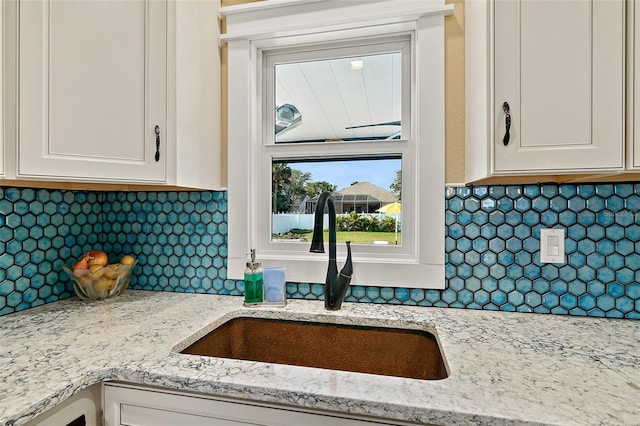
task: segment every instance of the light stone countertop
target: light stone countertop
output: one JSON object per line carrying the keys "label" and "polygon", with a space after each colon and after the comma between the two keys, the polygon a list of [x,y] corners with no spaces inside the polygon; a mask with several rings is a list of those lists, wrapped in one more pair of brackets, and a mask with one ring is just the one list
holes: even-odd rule
{"label": "light stone countertop", "polygon": [[[469,310],[345,303],[340,311],[326,312],[321,301],[290,300],[286,308],[242,308],[242,297],[135,291],[129,291],[114,302],[87,303],[74,298],[0,317],[0,425],[22,424],[92,384],[109,379],[296,406],[423,423],[499,425],[505,424],[640,425],[640,321]],[[238,315],[417,328],[436,331],[451,375],[446,380],[428,381],[179,354],[171,350],[181,349],[216,326]]]}

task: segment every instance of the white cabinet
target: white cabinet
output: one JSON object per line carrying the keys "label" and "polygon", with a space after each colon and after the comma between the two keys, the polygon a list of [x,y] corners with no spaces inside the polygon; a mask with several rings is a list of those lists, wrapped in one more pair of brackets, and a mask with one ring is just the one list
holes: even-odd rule
{"label": "white cabinet", "polygon": [[201,0],[186,2],[171,0],[85,1],[81,0],[20,0],[19,4],[18,61],[19,77],[17,151],[15,176],[20,179],[71,180],[116,183],[164,184],[212,189],[221,188],[220,137],[220,67],[218,14],[219,0]]}
{"label": "white cabinet", "polygon": [[141,387],[130,385],[108,383],[104,385],[103,396],[104,426],[129,425],[169,426],[182,425],[199,426],[262,425],[351,426],[396,425],[409,425],[401,422],[381,423],[369,418],[358,418],[351,416],[305,410],[295,410],[291,408],[212,397],[201,394],[192,394],[164,389]]}
{"label": "white cabinet", "polygon": [[[625,0],[534,1],[530,0],[493,0],[466,3],[466,114],[467,180],[471,181],[494,175],[561,173],[577,173],[624,170],[625,126]],[[505,140],[508,116],[503,107],[508,102],[510,123],[508,144]]]}
{"label": "white cabinet", "polygon": [[75,425],[98,426],[102,426],[101,409],[101,384],[95,384],[83,390],[33,419],[27,422],[25,426],[54,426]]}
{"label": "white cabinet", "polygon": [[[3,177],[5,173],[4,164],[4,132],[5,134],[4,125],[4,108],[5,98],[3,89],[4,85],[4,73],[3,66],[0,65],[0,177]],[[0,58],[4,58],[4,35],[4,20],[3,5],[0,5]]]}
{"label": "white cabinet", "polygon": [[[56,0],[20,1],[19,20],[19,67],[20,71],[18,177],[44,177],[108,179],[162,182],[166,180],[167,84],[166,32],[167,4],[165,0],[134,0],[123,2]],[[159,128],[159,145],[156,151],[155,126]]]}
{"label": "white cabinet", "polygon": [[628,11],[628,18],[627,22],[630,41],[628,51],[628,55],[629,65],[627,69],[629,74],[628,103],[627,101],[629,123],[627,127],[628,147],[629,152],[628,161],[628,169],[640,170],[640,6],[636,6],[636,1],[632,0],[627,3]]}

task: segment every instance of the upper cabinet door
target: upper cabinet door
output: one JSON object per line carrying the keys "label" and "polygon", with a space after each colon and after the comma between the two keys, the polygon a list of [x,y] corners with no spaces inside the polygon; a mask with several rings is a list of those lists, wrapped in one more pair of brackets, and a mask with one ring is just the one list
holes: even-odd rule
{"label": "upper cabinet door", "polygon": [[[4,136],[5,132],[4,125],[4,108],[5,98],[3,90],[4,86],[4,66],[0,66],[0,177],[5,176],[4,157]],[[3,5],[0,5],[0,58],[4,58],[4,54],[3,50],[4,42],[3,33],[4,35],[4,26]]]}
{"label": "upper cabinet door", "polygon": [[[624,168],[624,121],[625,15],[623,0],[576,0],[570,1],[496,0],[494,14],[494,155],[494,172],[502,174],[563,171],[576,172],[594,170],[619,170]],[[510,116],[509,140],[505,146],[505,136],[507,132],[507,113],[503,108],[505,102],[509,105],[508,112]]]}
{"label": "upper cabinet door", "polygon": [[630,169],[640,170],[640,27],[640,5],[636,5],[635,2],[629,2],[629,8],[630,19],[628,20],[630,37],[631,41],[629,55],[630,67],[628,68],[630,72],[630,84],[628,96],[631,98],[628,103],[631,112],[629,130],[631,159]]}
{"label": "upper cabinet door", "polygon": [[20,2],[19,25],[19,118],[18,177],[73,179],[108,181],[164,182],[166,178],[167,76],[167,5],[165,0],[90,1],[76,0],[24,0]]}

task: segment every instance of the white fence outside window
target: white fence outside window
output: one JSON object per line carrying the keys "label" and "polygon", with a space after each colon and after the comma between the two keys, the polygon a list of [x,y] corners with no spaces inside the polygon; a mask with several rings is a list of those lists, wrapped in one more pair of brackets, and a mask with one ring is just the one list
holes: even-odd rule
{"label": "white fence outside window", "polygon": [[[272,233],[276,234],[289,232],[292,229],[303,229],[312,230],[314,225],[314,214],[282,213],[272,215]],[[396,218],[396,214],[369,214],[375,216],[382,220],[387,217]],[[328,229],[328,214],[324,214],[324,228]],[[401,221],[401,216],[397,219]]]}

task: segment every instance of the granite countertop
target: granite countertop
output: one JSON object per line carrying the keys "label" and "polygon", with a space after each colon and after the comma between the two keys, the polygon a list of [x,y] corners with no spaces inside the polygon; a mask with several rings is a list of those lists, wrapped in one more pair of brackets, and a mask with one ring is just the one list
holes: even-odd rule
{"label": "granite countertop", "polygon": [[[93,383],[109,380],[146,384],[226,396],[424,423],[447,424],[556,424],[569,425],[640,424],[640,321],[603,319],[533,314],[345,303],[341,311],[325,312],[322,302],[293,300],[284,308],[242,308],[242,297],[130,291],[111,302],[87,303],[74,298],[0,317],[0,424],[22,424]],[[244,315],[280,318],[414,327],[436,331],[451,375],[446,380],[428,381],[179,354],[172,350],[181,349],[227,319]]]}

